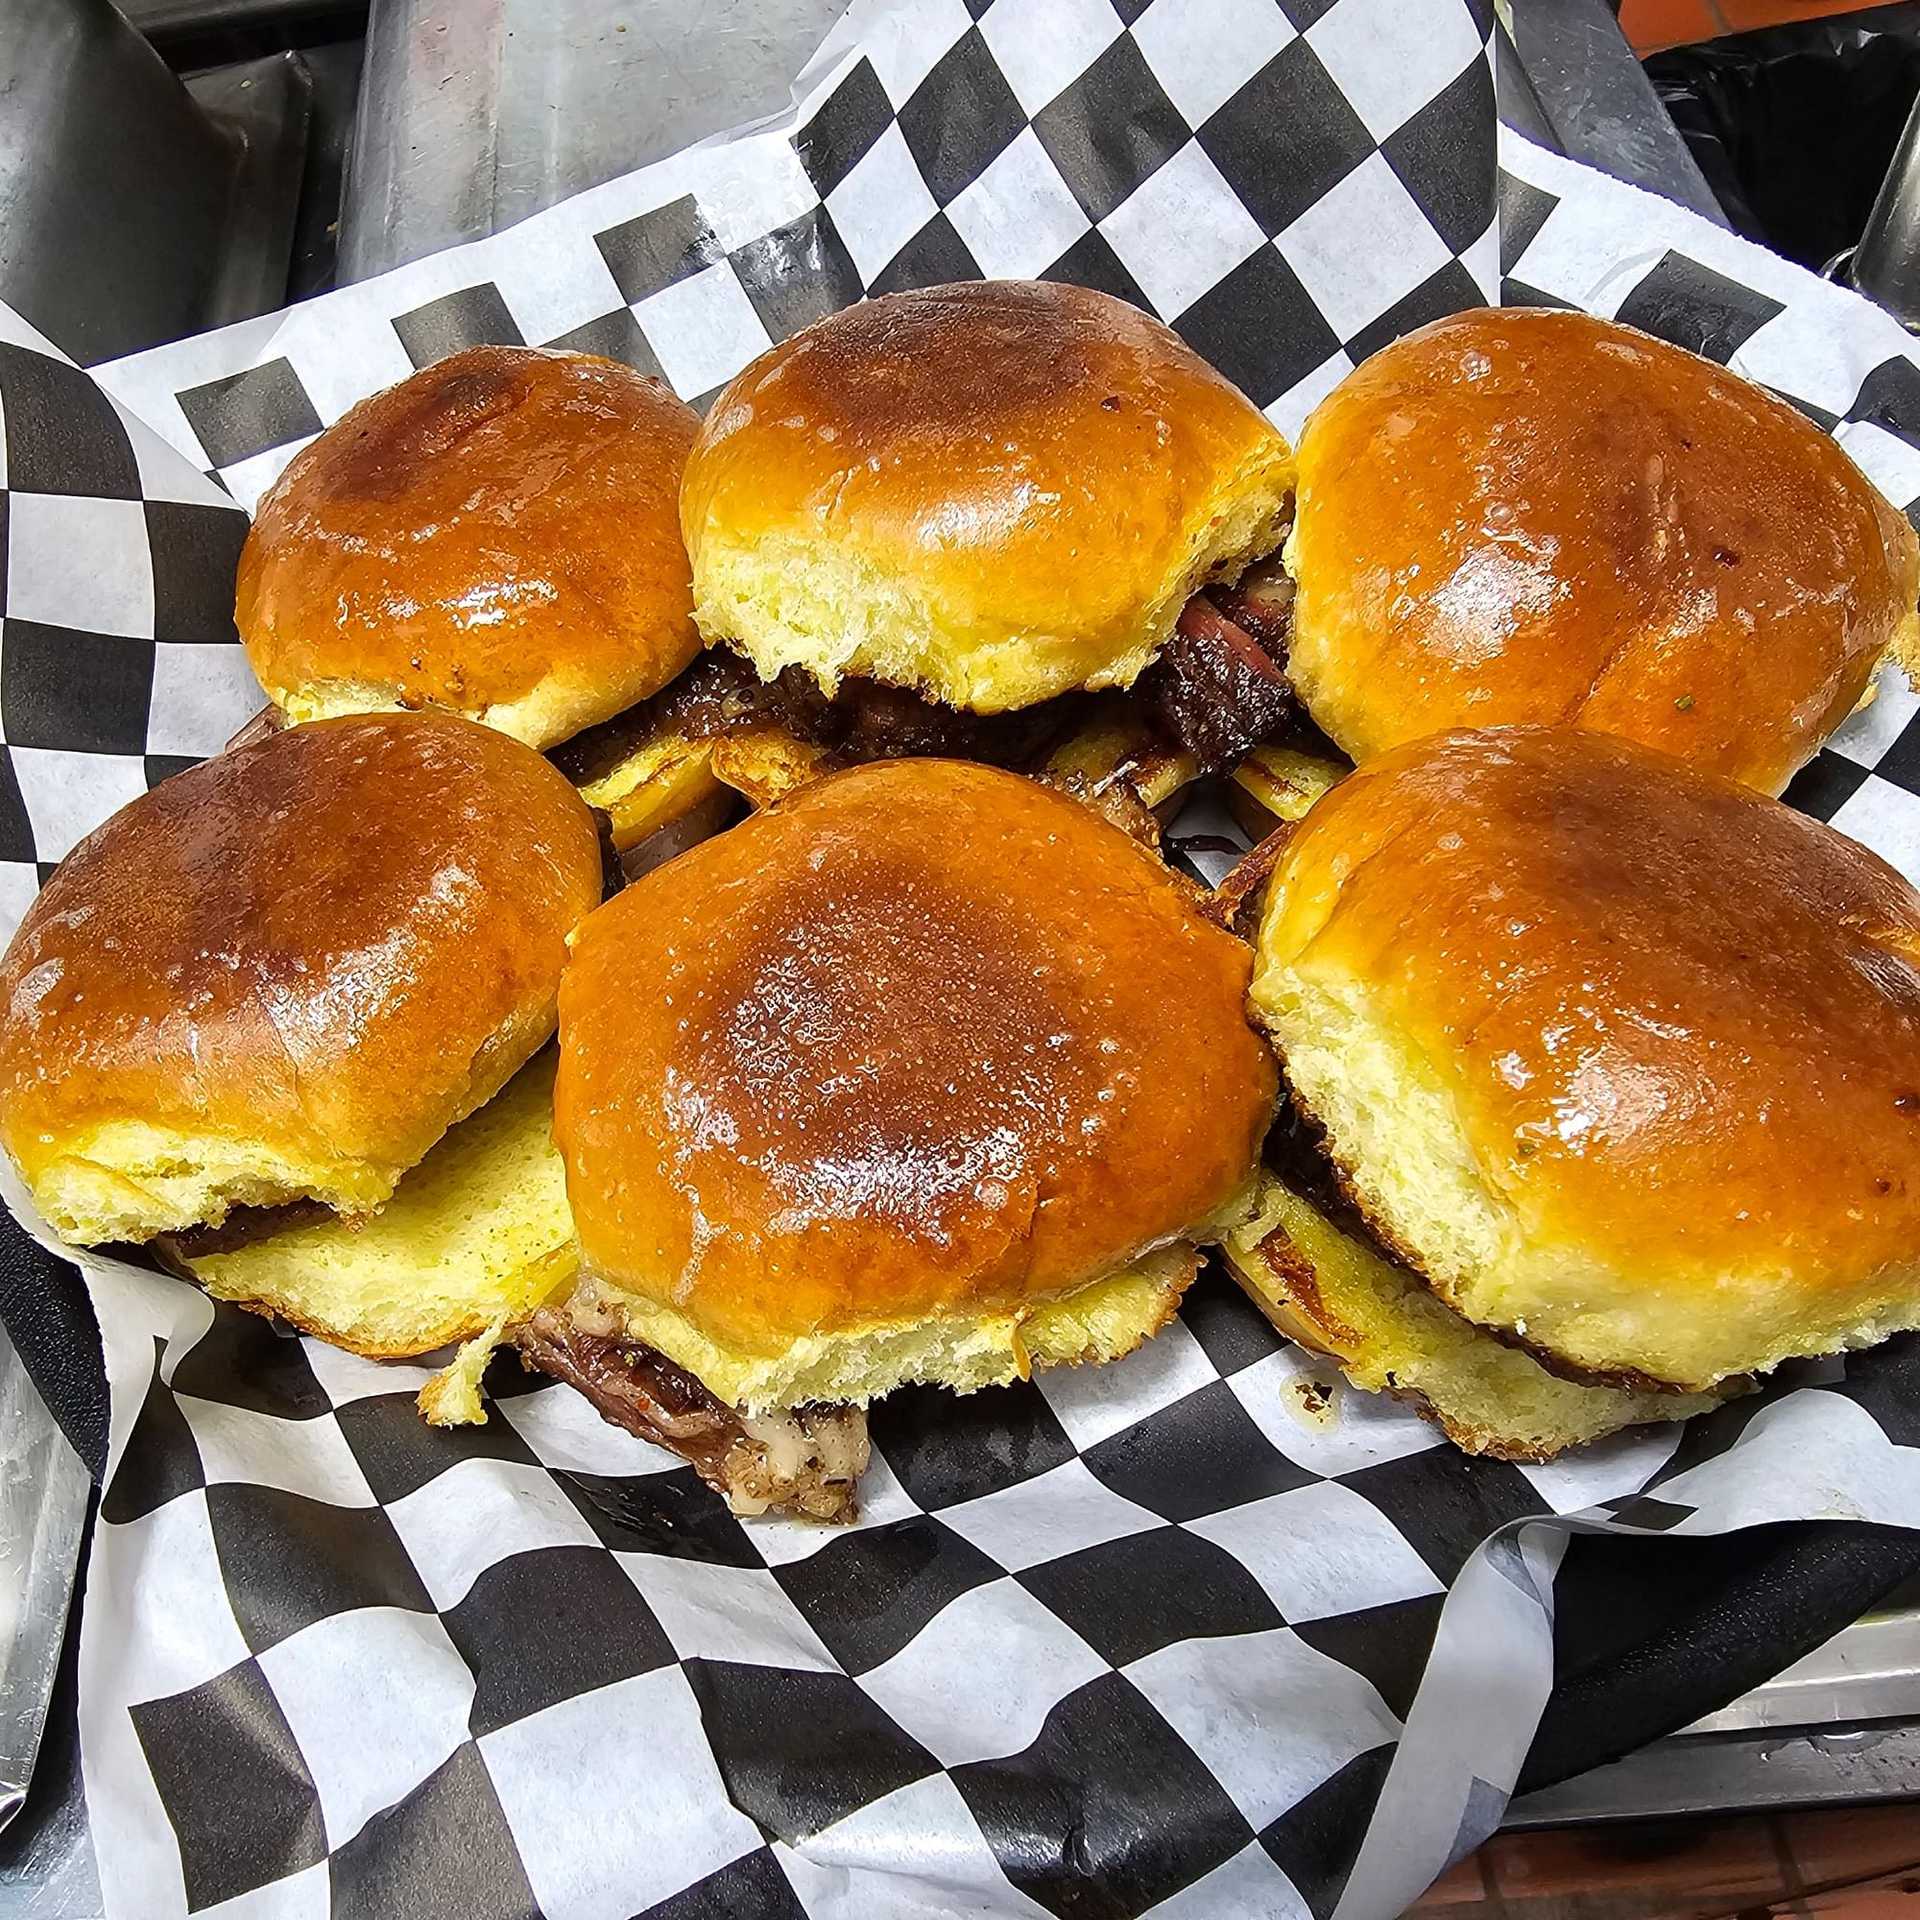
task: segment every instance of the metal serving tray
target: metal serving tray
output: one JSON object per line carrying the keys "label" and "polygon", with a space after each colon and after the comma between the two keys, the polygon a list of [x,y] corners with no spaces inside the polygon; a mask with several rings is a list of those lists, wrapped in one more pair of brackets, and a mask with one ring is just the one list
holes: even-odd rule
{"label": "metal serving tray", "polygon": [[1920,1580],[1891,1594],[1883,1608],[1858,1621],[1760,1687],[1675,1734],[1618,1761],[1512,1801],[1505,1826],[1520,1829],[1677,1815],[1727,1813],[1920,1796]]}

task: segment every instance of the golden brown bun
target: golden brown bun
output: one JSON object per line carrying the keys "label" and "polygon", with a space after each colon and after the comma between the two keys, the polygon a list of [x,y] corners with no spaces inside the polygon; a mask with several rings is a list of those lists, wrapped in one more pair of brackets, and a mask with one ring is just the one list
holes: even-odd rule
{"label": "golden brown bun", "polygon": [[600,898],[601,860],[593,818],[563,777],[521,744],[447,714],[354,715],[287,731],[178,774],[124,808],[74,849],[29,909],[0,967],[0,1136],[55,1229],[79,1243],[141,1238],[223,1218],[230,1207],[315,1198],[349,1212],[376,1206],[449,1126],[490,1097],[552,1032],[566,935]]}
{"label": "golden brown bun", "polygon": [[1161,324],[1121,301],[1071,285],[985,281],[886,296],[829,316],[753,362],[716,399],[688,464],[681,512],[703,634],[739,647],[767,678],[796,664],[830,690],[844,674],[866,675],[980,712],[1019,708],[1075,688],[1130,684],[1169,637],[1182,606],[1202,581],[1232,577],[1280,541],[1294,477],[1289,447],[1249,400]]}
{"label": "golden brown bun", "polygon": [[1368,1217],[1458,1311],[1590,1374],[1704,1390],[1729,1377],[1920,1325],[1920,896],[1870,851],[1750,790],[1625,741],[1573,729],[1507,729],[1440,736],[1384,756],[1331,790],[1293,833],[1269,892],[1253,995],[1297,1095],[1327,1130],[1329,1151]]}
{"label": "golden brown bun", "polygon": [[593,355],[485,345],[459,352],[356,406],[298,455],[261,502],[239,566],[236,617],[253,668],[268,693],[295,721],[392,706],[444,706],[543,749],[611,716],[663,687],[697,652],[687,562],[677,526],[678,485],[699,418],[660,382]]}
{"label": "golden brown bun", "polygon": [[1836,443],[1782,401],[1712,363],[1632,330],[1566,311],[1474,310],[1429,325],[1373,355],[1314,411],[1299,441],[1299,513],[1287,556],[1298,586],[1289,669],[1315,720],[1357,761],[1451,726],[1573,722],[1642,741],[1775,793],[1854,708],[1888,645],[1913,663],[1920,549],[1912,530]]}
{"label": "golden brown bun", "polygon": [[971,764],[920,759],[880,764],[819,780],[635,884],[581,927],[564,985],[556,1125],[585,1262],[624,1296],[630,1328],[731,1399],[755,1406],[868,1397],[912,1377],[971,1387],[1026,1371],[1025,1325],[1045,1307],[1086,1293],[1078,1358],[1120,1351],[1169,1315],[1179,1287],[1154,1282],[1125,1296],[1146,1304],[1103,1333],[1094,1290],[1148,1254],[1205,1228],[1247,1190],[1275,1091],[1272,1062],[1243,1012],[1250,954],[1200,915],[1198,897],[1153,856],[1076,801],[1011,774]]}

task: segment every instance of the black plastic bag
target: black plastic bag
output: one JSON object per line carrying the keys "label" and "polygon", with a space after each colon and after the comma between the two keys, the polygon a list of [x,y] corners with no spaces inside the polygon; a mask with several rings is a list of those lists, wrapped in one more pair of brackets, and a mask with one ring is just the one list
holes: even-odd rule
{"label": "black plastic bag", "polygon": [[1920,4],[1900,4],[1831,19],[1769,29],[1663,52],[1645,61],[1646,71],[1736,229],[1816,271],[1858,239],[1920,85]]}

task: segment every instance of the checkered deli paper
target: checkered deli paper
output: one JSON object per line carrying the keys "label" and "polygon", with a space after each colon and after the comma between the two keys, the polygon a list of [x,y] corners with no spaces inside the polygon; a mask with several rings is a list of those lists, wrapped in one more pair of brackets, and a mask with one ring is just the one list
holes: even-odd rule
{"label": "checkered deli paper", "polygon": [[[1311,1412],[1319,1368],[1209,1275],[1168,1330],[1123,1363],[967,1397],[907,1390],[878,1405],[860,1525],[736,1520],[682,1463],[601,1422],[580,1396],[497,1363],[486,1427],[436,1433],[412,1409],[427,1366],[366,1361],[290,1335],[151,1273],[88,1257],[111,1383],[111,1449],[81,1628],[80,1705],[86,1790],[109,1914],[579,1920],[1049,1914],[1386,1920],[1496,1825],[1552,1685],[1554,1580],[1572,1531],[1711,1533],[1789,1517],[1920,1521],[1920,1365],[1911,1343],[1793,1373],[1761,1398],[1535,1468],[1464,1459],[1403,1407],[1351,1393]],[[0,908],[14,918],[51,865],[113,808],[224,740],[258,704],[228,617],[243,512],[297,449],[359,397],[470,341],[567,342],[658,370],[697,403],[770,341],[867,292],[979,274],[1061,276],[1105,287],[1159,312],[1291,429],[1350,365],[1422,319],[1496,294],[1613,313],[1737,365],[1806,405],[1904,506],[1920,494],[1920,363],[1894,325],[1861,303],[1669,207],[1514,142],[1498,184],[1485,7],[1427,0],[898,0],[857,6],[801,77],[789,112],[565,203],[509,232],[275,316],[84,373],[0,311],[6,562],[0,657]],[[1795,800],[1920,872],[1920,701],[1895,685],[1801,777]]]}

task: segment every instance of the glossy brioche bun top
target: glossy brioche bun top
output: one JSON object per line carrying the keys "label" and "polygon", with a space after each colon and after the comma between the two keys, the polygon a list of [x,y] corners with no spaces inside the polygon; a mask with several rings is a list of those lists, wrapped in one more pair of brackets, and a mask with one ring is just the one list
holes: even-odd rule
{"label": "glossy brioche bun top", "polygon": [[830,691],[843,674],[870,676],[978,712],[1018,708],[1076,688],[1130,684],[1169,637],[1182,605],[1205,579],[1233,576],[1280,542],[1294,474],[1288,445],[1251,402],[1164,326],[1123,301],[1073,286],[1004,280],[944,286],[882,297],[828,316],[751,363],[716,399],[688,464],[681,511],[702,633],[742,650],[766,677],[798,665]]}
{"label": "glossy brioche bun top", "polygon": [[1244,1013],[1249,950],[1201,916],[1197,895],[1152,855],[1076,801],[1017,776],[970,763],[913,759],[873,765],[819,780],[633,884],[580,928],[562,993],[556,1124],[585,1265],[626,1302],[636,1330],[720,1390],[768,1404],[878,1394],[910,1377],[973,1385],[1019,1370],[977,1372],[987,1348],[1019,1357],[1025,1316],[1202,1227],[1249,1187],[1276,1088],[1271,1058]]}
{"label": "glossy brioche bun top", "polygon": [[351,710],[443,706],[543,749],[618,713],[666,685],[697,652],[687,560],[678,529],[678,485],[699,418],[659,381],[595,355],[483,345],[454,354],[355,406],[299,454],[261,501],[239,565],[236,617],[253,669],[271,698],[297,722]]}
{"label": "glossy brioche bun top", "polygon": [[1253,1003],[1278,1042],[1286,1074],[1368,1217],[1458,1310],[1578,1369],[1690,1388],[1920,1324],[1920,895],[1865,847],[1746,788],[1626,741],[1575,729],[1500,729],[1438,736],[1383,756],[1331,791],[1296,831],[1276,869],[1261,931]]}
{"label": "glossy brioche bun top", "polygon": [[1289,670],[1314,719],[1357,761],[1451,726],[1573,722],[1650,744],[1774,793],[1856,706],[1883,651],[1914,660],[1920,547],[1911,528],[1835,442],[1784,402],[1711,362],[1627,328],[1571,312],[1483,308],[1436,322],[1385,347],[1344,380],[1310,417],[1299,443],[1299,514],[1287,557],[1297,584]]}
{"label": "glossy brioche bun top", "polygon": [[0,967],[0,1137],[56,1230],[80,1243],[139,1238],[223,1218],[230,1207],[314,1197],[348,1212],[377,1206],[448,1126],[489,1098],[552,1031],[566,935],[601,897],[601,856],[592,816],[565,780],[527,747],[453,716],[432,712],[344,717],[282,732],[178,774],[125,807],[74,849],[30,907]]}

